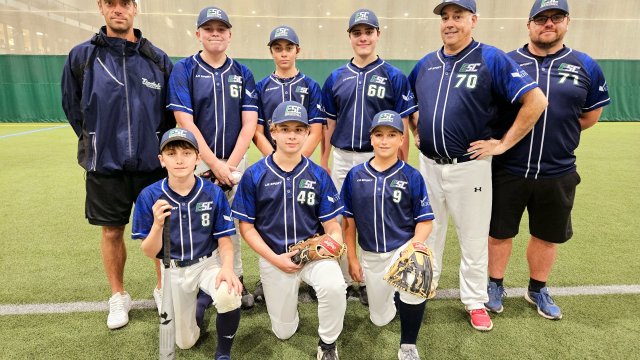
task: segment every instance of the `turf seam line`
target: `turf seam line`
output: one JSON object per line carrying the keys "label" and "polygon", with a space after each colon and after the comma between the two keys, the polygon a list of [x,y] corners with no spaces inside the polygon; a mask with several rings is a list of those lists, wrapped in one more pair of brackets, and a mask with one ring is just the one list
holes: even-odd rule
{"label": "turf seam line", "polygon": [[16,133],[4,135],[0,136],[0,139],[2,139],[17,136],[26,135],[39,132],[53,130],[69,127],[71,125],[64,125],[60,126],[56,126],[42,129],[39,129],[27,131]]}
{"label": "turf seam line", "polygon": [[[60,303],[30,304],[16,304],[0,305],[0,315],[16,315],[39,314],[68,313],[87,312],[108,311],[108,301],[100,302],[82,302]],[[554,296],[573,296],[596,295],[611,295],[640,294],[640,285],[605,285],[603,286],[586,286],[564,287],[550,287],[550,293]],[[459,299],[459,289],[445,289],[437,291],[436,299]],[[132,302],[132,309],[155,309],[156,306],[154,300],[138,300]],[[526,288],[506,288],[506,297],[512,298],[524,296]],[[350,298],[349,301],[359,301],[355,298]],[[301,302],[308,302],[308,299]]]}

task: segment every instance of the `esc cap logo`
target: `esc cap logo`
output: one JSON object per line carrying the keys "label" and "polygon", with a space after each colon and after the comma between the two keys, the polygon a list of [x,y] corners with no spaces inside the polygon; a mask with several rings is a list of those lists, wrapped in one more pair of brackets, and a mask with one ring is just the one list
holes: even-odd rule
{"label": "esc cap logo", "polygon": [[379,123],[386,122],[393,122],[394,120],[394,114],[392,113],[382,113],[379,118],[378,121]]}
{"label": "esc cap logo", "polygon": [[361,21],[365,21],[369,20],[369,12],[360,12],[356,15],[355,20],[355,22]]}
{"label": "esc cap logo", "polygon": [[208,9],[207,12],[207,18],[222,18],[222,13],[220,9]]}
{"label": "esc cap logo", "polygon": [[276,29],[274,37],[288,37],[289,29],[285,28],[280,28]]}
{"label": "esc cap logo", "polygon": [[187,133],[186,130],[178,128],[173,128],[175,129],[171,129],[169,132],[168,138],[179,137],[183,137],[181,138],[187,137]]}
{"label": "esc cap logo", "polygon": [[543,0],[542,2],[541,0],[540,8],[542,8],[550,6],[558,6],[558,0]]}
{"label": "esc cap logo", "polygon": [[301,108],[300,106],[292,105],[287,105],[287,107],[285,109],[285,116],[295,116],[300,117],[302,116],[301,112]]}

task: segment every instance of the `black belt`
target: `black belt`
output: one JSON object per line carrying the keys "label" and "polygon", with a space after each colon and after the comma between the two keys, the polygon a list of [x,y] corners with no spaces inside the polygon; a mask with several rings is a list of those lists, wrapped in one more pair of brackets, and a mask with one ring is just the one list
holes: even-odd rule
{"label": "black belt", "polygon": [[446,165],[457,164],[467,162],[476,159],[472,159],[469,157],[473,154],[466,154],[455,158],[440,157],[434,156],[426,156],[430,159],[434,161],[438,164],[441,165]]}
{"label": "black belt", "polygon": [[210,254],[196,259],[186,260],[178,260],[172,259],[170,262],[170,267],[173,268],[181,268],[190,266],[196,264],[205,260],[212,256],[215,252],[215,251]]}

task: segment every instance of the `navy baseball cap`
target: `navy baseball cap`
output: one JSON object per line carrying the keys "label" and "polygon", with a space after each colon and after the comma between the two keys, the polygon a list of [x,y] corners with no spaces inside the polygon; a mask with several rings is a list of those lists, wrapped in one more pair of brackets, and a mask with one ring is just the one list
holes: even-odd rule
{"label": "navy baseball cap", "polygon": [[476,13],[476,4],[475,0],[443,0],[440,4],[435,7],[433,11],[435,15],[441,15],[443,8],[449,5],[456,5],[465,9],[469,11],[474,14]]}
{"label": "navy baseball cap", "polygon": [[271,124],[277,124],[289,121],[294,121],[299,122],[305,125],[309,125],[308,121],[308,117],[306,109],[301,103],[294,101],[288,101],[281,103],[277,106],[272,115]]}
{"label": "navy baseball cap", "polygon": [[554,10],[552,9],[560,10],[567,14],[569,13],[569,6],[567,0],[536,0],[531,9],[529,17],[531,19],[541,13],[547,10]]}
{"label": "navy baseball cap", "polygon": [[404,124],[401,117],[397,112],[390,110],[385,110],[376,114],[373,119],[369,132],[372,133],[376,127],[381,126],[388,126],[393,128],[397,130],[402,133],[404,133]]}
{"label": "navy baseball cap", "polygon": [[227,15],[225,11],[219,8],[215,7],[206,7],[200,11],[196,25],[198,29],[199,28],[209,21],[219,21],[225,24],[229,28],[233,27],[232,26]]}
{"label": "navy baseball cap", "polygon": [[293,28],[284,25],[274,28],[270,34],[270,39],[267,45],[271,47],[272,43],[278,40],[286,40],[296,45],[299,45],[299,40],[297,35]]}
{"label": "navy baseball cap", "polygon": [[379,30],[379,22],[377,17],[374,12],[368,9],[357,9],[351,16],[349,22],[349,26],[347,31],[350,32],[353,27],[360,24],[365,24],[373,27]]}
{"label": "navy baseball cap", "polygon": [[195,149],[199,151],[198,143],[194,135],[189,131],[183,128],[173,128],[163,134],[160,144],[160,151],[162,151],[166,145],[174,141],[184,141],[192,145]]}

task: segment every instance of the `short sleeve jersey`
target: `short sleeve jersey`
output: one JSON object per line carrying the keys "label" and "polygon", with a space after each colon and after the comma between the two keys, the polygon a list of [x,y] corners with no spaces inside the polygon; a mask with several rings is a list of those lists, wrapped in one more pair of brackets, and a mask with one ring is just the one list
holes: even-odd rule
{"label": "short sleeve jersey", "polygon": [[[611,102],[605,78],[599,65],[588,55],[567,47],[554,54],[543,57],[533,56],[526,46],[508,54],[528,73],[535,79],[549,100],[549,105],[530,133],[506,153],[494,158],[494,162],[513,174],[533,179],[558,177],[576,170],[574,150],[578,147],[581,131],[579,120],[582,113],[592,111],[607,105]],[[513,123],[520,106],[511,106],[505,116],[507,123]]]}
{"label": "short sleeve jersey", "polygon": [[314,80],[304,74],[299,72],[295,77],[288,79],[281,79],[272,74],[259,81],[256,85],[256,89],[258,98],[258,124],[265,127],[264,133],[266,137],[273,146],[274,142],[269,131],[269,123],[274,110],[281,103],[287,101],[296,101],[302,104],[306,109],[308,114],[309,124],[322,124],[325,120],[321,102],[322,101],[321,88]]}
{"label": "short sleeve jersey", "polygon": [[411,87],[417,99],[420,111],[418,125],[421,152],[428,157],[456,158],[464,155],[471,142],[488,139],[491,135],[490,124],[496,120],[498,105],[505,102],[514,103],[519,101],[522,95],[536,87],[536,82],[500,49],[474,41],[455,56],[444,55],[443,48],[427,55],[418,62],[409,76]]}
{"label": "short sleeve jersey", "polygon": [[316,234],[324,233],[322,222],[330,220],[341,214],[343,206],[338,193],[328,173],[322,168],[305,157],[292,171],[286,172],[279,168],[273,160],[273,155],[269,155],[248,168],[240,181],[232,207],[232,216],[240,220],[252,223],[266,244],[277,254],[288,252],[288,246],[304,240]]}
{"label": "short sleeve jersey", "polygon": [[344,216],[354,218],[358,234],[358,241],[361,248],[366,251],[381,253],[393,251],[403,245],[414,236],[416,223],[435,219],[430,204],[424,180],[418,171],[403,161],[398,161],[395,165],[382,172],[377,171],[367,162],[353,167],[348,173],[341,191],[341,197],[345,205]]}
{"label": "short sleeve jersey", "polygon": [[247,67],[228,57],[223,65],[219,68],[212,68],[198,53],[190,57],[181,60],[174,66],[169,80],[168,101],[167,110],[180,111],[193,115],[194,121],[210,148],[218,158],[225,159],[229,158],[235,146],[242,127],[242,111],[258,111],[257,100],[253,75]]}
{"label": "short sleeve jersey", "polygon": [[[195,185],[188,195],[182,196],[172,190],[169,186],[166,178],[150,185],[141,192],[136,201],[133,216],[132,239],[144,239],[148,236],[154,221],[152,207],[158,199],[166,200],[173,207],[169,218],[171,233],[171,258],[182,261],[196,259],[210,254],[219,247],[217,239],[236,234],[233,220],[230,213],[230,207],[222,190],[211,182],[197,177]],[[157,257],[162,259],[163,252],[162,248]]]}
{"label": "short sleeve jersey", "polygon": [[331,143],[334,147],[346,150],[360,152],[368,152],[373,151],[369,136],[369,130],[373,117],[379,112],[385,110],[394,110],[404,118],[417,111],[417,106],[406,77],[399,69],[379,58],[363,68],[357,67],[351,62],[333,71],[325,81],[322,92],[323,104],[327,118],[337,121],[336,126],[331,139]]}

